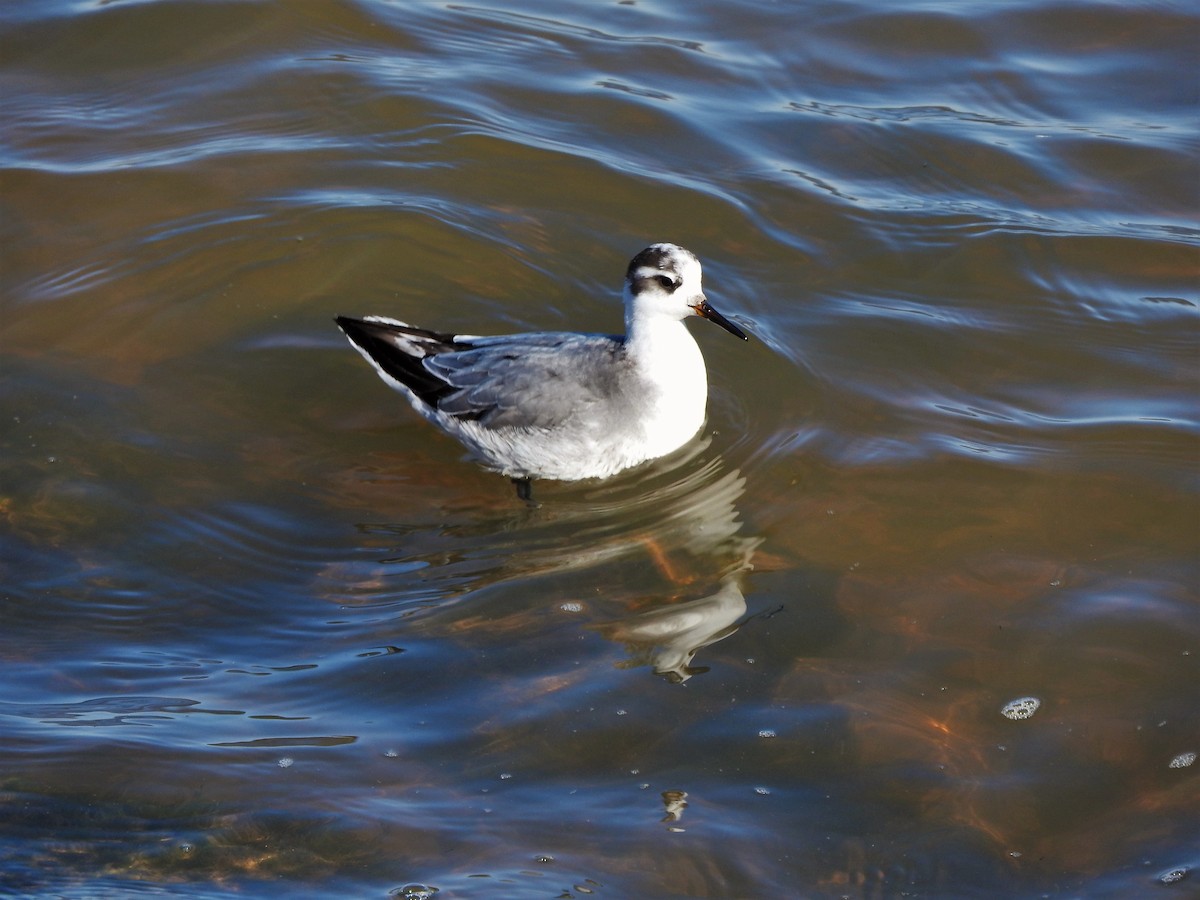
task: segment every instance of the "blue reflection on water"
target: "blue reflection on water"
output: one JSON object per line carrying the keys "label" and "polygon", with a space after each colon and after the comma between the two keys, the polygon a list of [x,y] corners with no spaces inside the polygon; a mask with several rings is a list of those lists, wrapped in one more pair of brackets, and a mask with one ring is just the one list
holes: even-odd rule
{"label": "blue reflection on water", "polygon": [[[1078,893],[1124,897],[1194,881],[1192,771],[1169,764],[1195,748],[1195,155],[1194,14],[1099,4],[743,6],[614,4],[572,8],[530,1],[515,9],[375,3],[311,7],[178,3],[7,3],[0,12],[3,215],[0,543],[6,827],[0,845],[0,889],[26,895],[363,893],[428,883],[446,896],[689,895],[824,895]],[[427,321],[611,330],[620,311],[604,272],[648,239],[677,239],[701,249],[715,294],[763,339],[746,355],[713,345],[710,443],[609,485],[548,486],[546,508],[534,517],[398,409],[362,400],[326,329],[331,308],[354,296]],[[1010,723],[996,710],[1031,691],[1045,701],[1034,718]]]}

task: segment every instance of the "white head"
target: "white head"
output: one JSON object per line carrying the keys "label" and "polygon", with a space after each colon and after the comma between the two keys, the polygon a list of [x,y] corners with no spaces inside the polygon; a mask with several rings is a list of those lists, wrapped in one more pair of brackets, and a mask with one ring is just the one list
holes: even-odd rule
{"label": "white head", "polygon": [[669,243],[659,243],[647,247],[632,259],[627,270],[624,291],[626,306],[627,329],[632,330],[634,319],[646,316],[663,316],[679,320],[691,315],[698,315],[712,321],[744,340],[746,335],[711,306],[703,293],[701,264],[694,254],[682,247]]}

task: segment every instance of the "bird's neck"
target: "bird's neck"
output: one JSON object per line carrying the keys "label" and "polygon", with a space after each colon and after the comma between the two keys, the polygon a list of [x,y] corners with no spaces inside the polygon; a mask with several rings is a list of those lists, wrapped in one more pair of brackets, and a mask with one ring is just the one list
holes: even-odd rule
{"label": "bird's neck", "polygon": [[683,321],[661,316],[631,318],[627,323],[626,354],[642,377],[659,384],[677,383],[694,379],[702,384],[706,383],[706,373],[703,359],[698,346]]}
{"label": "bird's neck", "polygon": [[630,365],[627,374],[626,388],[638,396],[640,442],[646,458],[667,454],[687,441],[703,426],[708,390],[706,369],[700,349],[682,321],[660,316],[629,322],[626,345],[626,358]]}

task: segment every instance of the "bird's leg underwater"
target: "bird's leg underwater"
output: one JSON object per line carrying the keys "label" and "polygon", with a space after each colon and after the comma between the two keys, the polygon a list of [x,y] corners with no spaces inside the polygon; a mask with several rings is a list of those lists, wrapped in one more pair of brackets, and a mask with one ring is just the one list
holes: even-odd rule
{"label": "bird's leg underwater", "polygon": [[532,494],[532,482],[530,478],[526,477],[522,478],[512,478],[511,480],[516,490],[517,497],[532,508],[538,508],[541,504],[534,500]]}
{"label": "bird's leg underwater", "polygon": [[656,567],[664,577],[677,586],[690,582],[692,578],[681,576],[671,562],[664,548],[651,535],[639,538],[648,551]]}

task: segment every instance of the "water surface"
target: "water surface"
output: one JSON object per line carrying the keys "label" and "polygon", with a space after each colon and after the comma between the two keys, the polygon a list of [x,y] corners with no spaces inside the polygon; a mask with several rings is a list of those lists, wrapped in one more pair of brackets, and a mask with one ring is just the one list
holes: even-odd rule
{"label": "water surface", "polygon": [[[26,2],[0,9],[0,657],[0,893],[23,896],[702,897],[1186,897],[1197,884],[1200,617],[1197,604],[1198,318],[1197,15],[1187,4],[1074,2],[940,3],[521,3],[498,7],[418,2]],[[380,313],[446,330],[620,329],[619,281],[630,255],[654,240],[676,240],[701,256],[712,301],[756,337],[746,345],[697,321],[712,383],[708,426],[683,452],[604,483],[538,484],[541,509],[529,510],[384,387],[332,327],[332,315]]]}

